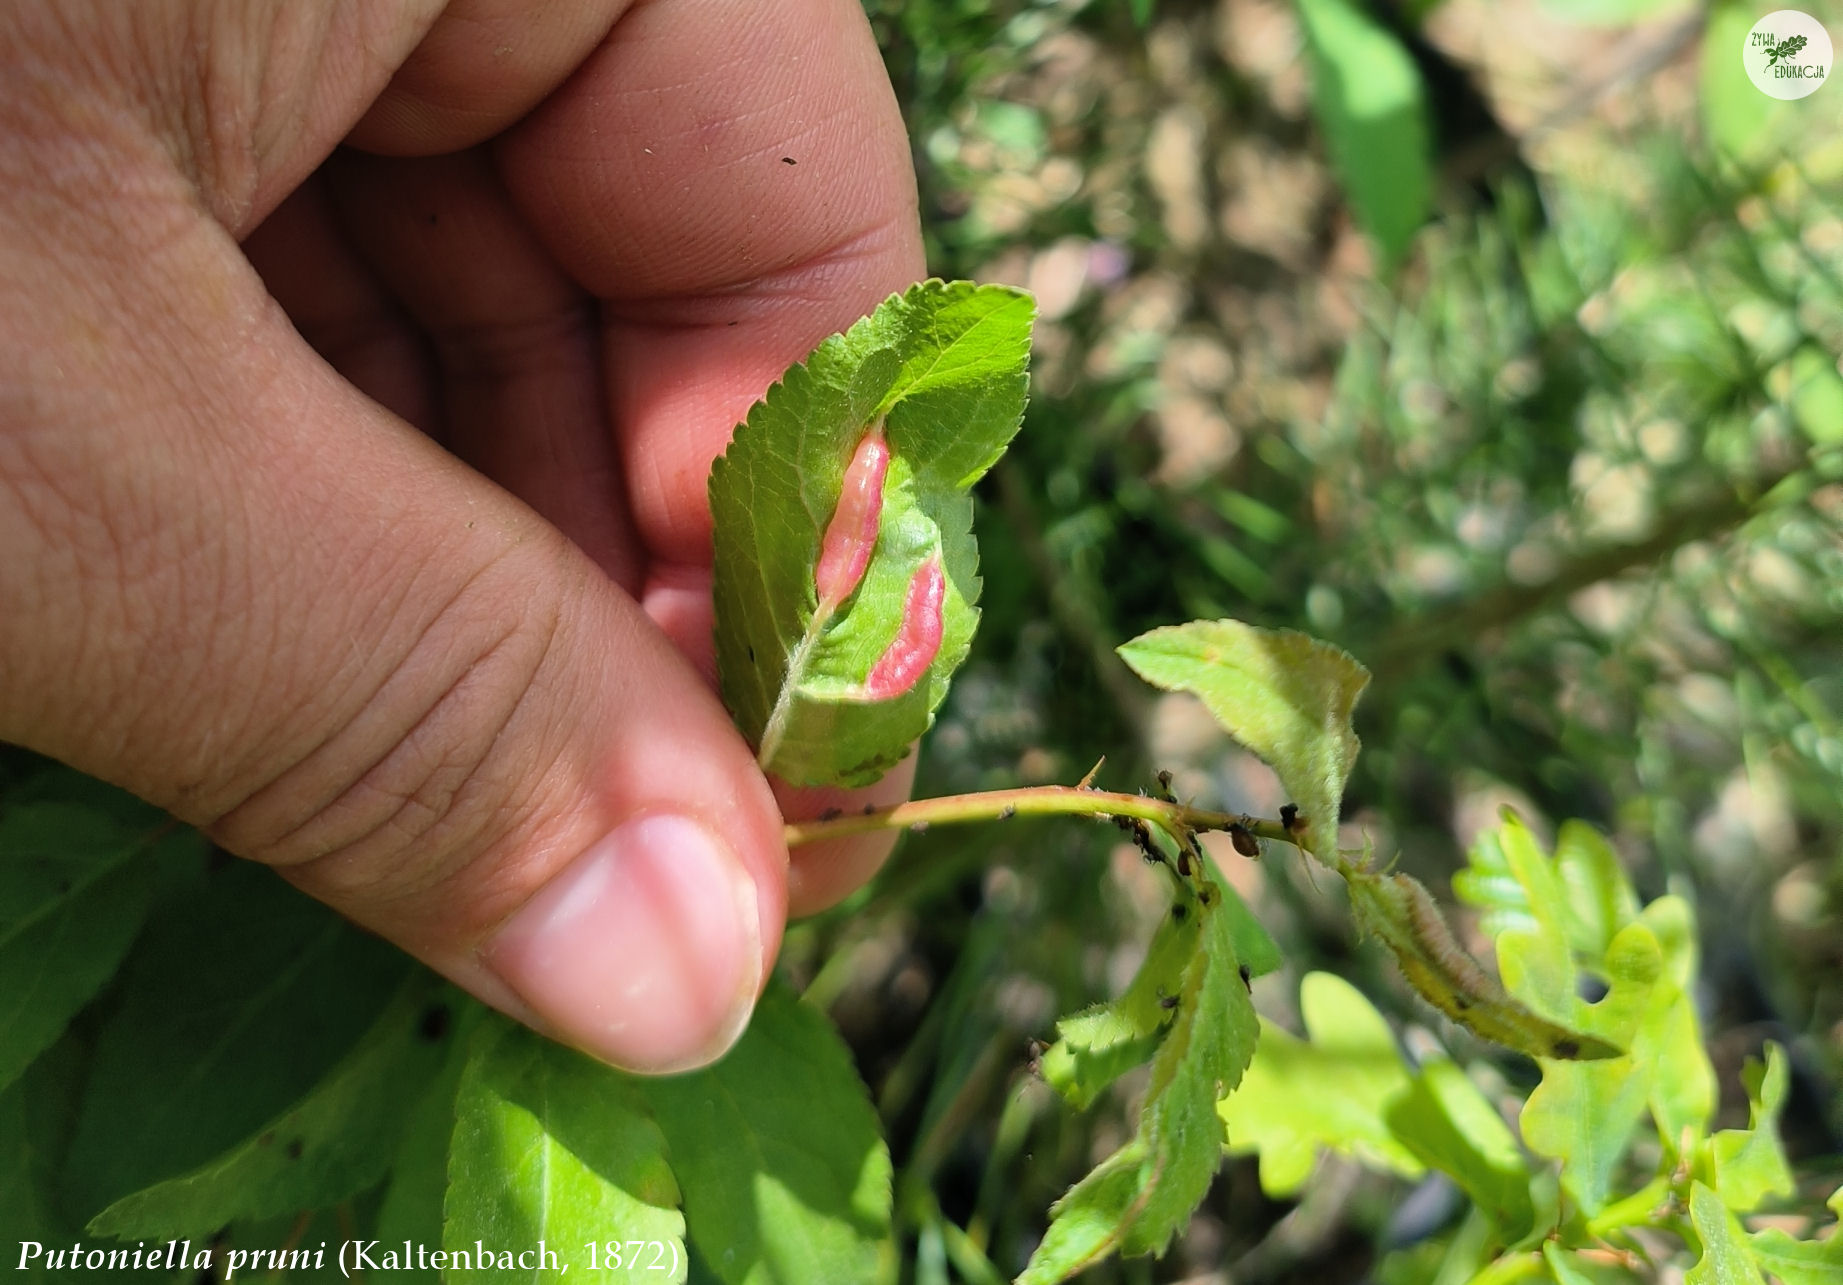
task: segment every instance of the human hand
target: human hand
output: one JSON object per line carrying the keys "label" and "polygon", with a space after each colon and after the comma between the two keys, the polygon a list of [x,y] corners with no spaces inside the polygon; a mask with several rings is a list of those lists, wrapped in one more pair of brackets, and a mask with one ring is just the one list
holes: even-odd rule
{"label": "human hand", "polygon": [[[706,471],[732,426],[788,363],[923,272],[914,187],[901,120],[857,0],[784,5],[708,0],[239,5],[23,0],[0,11],[0,733],[141,794],[394,941],[495,1006],[611,1062],[646,1071],[700,1065],[737,1036],[778,947],[784,916],[824,906],[863,880],[888,851],[883,839],[785,852],[776,798],[712,692]],[[836,800],[782,791],[790,817]],[[873,788],[882,801],[907,792],[900,772]]]}

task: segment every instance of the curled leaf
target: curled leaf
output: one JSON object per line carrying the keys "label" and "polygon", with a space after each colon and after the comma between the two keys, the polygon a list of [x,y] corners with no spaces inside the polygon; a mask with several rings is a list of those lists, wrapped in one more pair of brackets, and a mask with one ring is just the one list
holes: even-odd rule
{"label": "curled leaf", "polygon": [[1352,903],[1363,923],[1394,955],[1406,980],[1435,1008],[1481,1037],[1542,1059],[1595,1060],[1619,1056],[1621,1050],[1601,1039],[1568,1028],[1543,1017],[1514,998],[1460,947],[1428,890],[1409,875],[1352,869],[1346,871]]}

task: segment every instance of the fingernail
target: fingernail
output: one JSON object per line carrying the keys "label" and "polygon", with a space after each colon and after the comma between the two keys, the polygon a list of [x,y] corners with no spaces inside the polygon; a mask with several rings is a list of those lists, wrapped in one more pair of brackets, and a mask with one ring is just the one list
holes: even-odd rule
{"label": "fingernail", "polygon": [[746,1025],[762,974],[761,933],[754,884],[734,853],[702,826],[680,815],[655,814],[630,821],[584,852],[517,911],[485,949],[485,961],[560,1038],[621,1068],[654,1073],[691,1069],[714,1060],[730,1047]]}

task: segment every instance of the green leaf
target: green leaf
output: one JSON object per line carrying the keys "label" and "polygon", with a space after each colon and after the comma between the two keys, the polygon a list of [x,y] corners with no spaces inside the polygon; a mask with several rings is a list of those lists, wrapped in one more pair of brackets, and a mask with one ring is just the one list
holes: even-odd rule
{"label": "green leaf", "polygon": [[776,982],[767,989],[743,1038],[720,1063],[687,1075],[634,1082],[667,1139],[674,1174],[683,1190],[686,1221],[697,1252],[724,1285],[798,1285],[820,1281],[873,1282],[893,1271],[891,1232],[891,1165],[868,1094],[833,1026]]}
{"label": "green leaf", "polygon": [[[479,1002],[451,991],[447,997],[457,1014],[446,1039],[446,1061],[434,1080],[422,1086],[409,1110],[378,1211],[375,1234],[383,1244],[415,1243],[433,1245],[441,1242],[449,1154],[456,1123],[459,1081],[474,1052],[473,1033],[487,1012]],[[417,1267],[391,1279],[418,1280],[433,1285],[440,1279],[437,1270]]]}
{"label": "green leaf", "polygon": [[1299,7],[1313,71],[1313,106],[1336,172],[1359,223],[1377,242],[1388,261],[1399,260],[1430,213],[1433,193],[1431,145],[1423,80],[1409,52],[1398,39],[1353,0],[1300,0]]}
{"label": "green leaf", "polygon": [[1615,934],[1639,914],[1636,895],[1614,849],[1602,833],[1583,821],[1569,820],[1560,827],[1553,858],[1562,886],[1566,889],[1567,927],[1570,945],[1576,952],[1595,962],[1603,958]]}
{"label": "green leaf", "polygon": [[1765,1064],[1750,1060],[1742,1073],[1750,1101],[1750,1128],[1717,1131],[1709,1141],[1710,1184],[1728,1208],[1740,1213],[1754,1211],[1768,1196],[1792,1194],[1795,1185],[1777,1133],[1777,1121],[1789,1089],[1789,1070],[1783,1050],[1776,1043],[1767,1043]]}
{"label": "green leaf", "polygon": [[1118,652],[1141,677],[1158,688],[1196,693],[1229,734],[1272,766],[1299,811],[1305,846],[1324,858],[1335,852],[1339,808],[1345,783],[1360,746],[1351,722],[1354,706],[1369,680],[1368,672],[1344,651],[1297,631],[1261,629],[1228,619],[1157,628],[1121,646]]}
{"label": "green leaf", "polygon": [[[1534,1152],[1562,1161],[1561,1180],[1583,1214],[1593,1215],[1606,1206],[1614,1174],[1643,1115],[1649,1092],[1650,1068],[1643,1058],[1632,1053],[1593,1062],[1539,1059],[1544,1077],[1525,1104],[1520,1118],[1524,1140]],[[1584,1031],[1614,1045],[1631,1047],[1664,966],[1656,936],[1641,922],[1628,925],[1614,939],[1606,954],[1608,993],[1595,1005],[1571,998],[1572,1013]],[[1506,985],[1517,995],[1530,995],[1516,956],[1506,951],[1514,942],[1509,934],[1498,943]]]}
{"label": "green leaf", "polygon": [[66,1167],[65,1184],[72,1211],[87,1217],[124,1195],[199,1165],[239,1142],[299,1098],[362,1036],[400,984],[410,966],[400,953],[283,883],[272,871],[234,861],[215,871],[194,900],[151,923],[124,966],[120,1001],[99,1034]]}
{"label": "green leaf", "polygon": [[1701,39],[1700,102],[1705,135],[1718,152],[1744,162],[1760,160],[1792,113],[1792,104],[1766,96],[1752,83],[1743,65],[1742,50],[1757,17],[1756,6],[1737,0],[1726,0],[1711,7]]}
{"label": "green leaf", "polygon": [[[447,1251],[473,1251],[477,1242],[491,1249],[533,1250],[541,1243],[559,1253],[559,1270],[522,1270],[526,1279],[562,1279],[567,1265],[571,1280],[683,1282],[688,1273],[679,1190],[667,1160],[665,1140],[634,1093],[631,1078],[495,1015],[481,1024],[457,1094],[442,1243]],[[673,1271],[648,1271],[658,1253],[584,1256],[585,1242],[665,1245]],[[450,1265],[444,1278],[451,1283],[505,1281],[507,1274],[496,1261],[470,1261],[461,1270]]]}
{"label": "green leaf", "polygon": [[1552,864],[1541,853],[1529,831],[1513,813],[1506,811],[1503,828],[1481,831],[1468,854],[1468,866],[1453,877],[1453,888],[1459,899],[1481,910],[1480,925],[1493,939],[1509,931],[1536,932],[1541,929],[1534,903],[1543,905],[1542,919],[1556,924],[1570,949],[1596,967],[1615,933],[1639,914],[1635,895],[1613,848],[1596,829],[1580,821],[1567,821],[1560,830]]}
{"label": "green leaf", "polygon": [[1749,1234],[1747,1245],[1749,1252],[1760,1269],[1786,1285],[1839,1285],[1843,1280],[1843,1237],[1833,1230],[1829,1236],[1816,1240],[1797,1240],[1778,1227]]}
{"label": "green leaf", "polygon": [[331,1205],[374,1186],[387,1170],[412,1103],[426,1090],[446,1051],[446,1040],[425,1034],[437,1012],[445,1025],[446,1007],[432,999],[428,978],[419,976],[378,1019],[357,1046],[297,1103],[262,1126],[239,1145],[188,1174],[158,1183],[118,1200],[89,1221],[89,1232],[121,1239],[187,1237],[203,1240],[235,1220],[269,1218]]}
{"label": "green leaf", "polygon": [[1228,921],[1228,929],[1234,941],[1237,958],[1250,979],[1265,976],[1278,970],[1283,962],[1277,943],[1233,887],[1224,879],[1217,884],[1223,895],[1223,913]]}
{"label": "green leaf", "polygon": [[1633,1056],[1648,1069],[1650,1080],[1649,1104],[1660,1135],[1674,1155],[1688,1154],[1705,1133],[1718,1101],[1715,1073],[1707,1053],[1693,994],[1696,971],[1697,942],[1692,913],[1687,901],[1668,895],[1647,905],[1641,918],[1659,943],[1663,968],[1633,1042]]}
{"label": "green leaf", "polygon": [[1173,1235],[1186,1224],[1220,1165],[1224,1134],[1216,1103],[1239,1082],[1254,1051],[1259,1027],[1235,952],[1230,916],[1225,913],[1220,881],[1206,868],[1198,872],[1197,892],[1182,903],[1201,925],[1197,948],[1185,969],[1174,1016],[1156,1052],[1135,1136],[1075,1186],[1052,1209],[1052,1222],[1018,1282],[1022,1285],[1046,1285],[1063,1280],[1115,1251],[1128,1255],[1163,1253]]}
{"label": "green leaf", "polygon": [[[88,1053],[79,1039],[67,1033],[0,1094],[0,1243],[22,1254],[24,1241],[36,1242],[50,1251],[71,1246],[81,1238],[81,1228],[65,1216],[57,1191],[56,1177],[75,1114],[77,1092]],[[35,1255],[24,1264],[19,1279],[29,1282],[70,1279],[66,1273],[48,1271],[43,1255]],[[10,1264],[15,1270],[23,1266],[16,1256]]]}
{"label": "green leaf", "polygon": [[1201,928],[1186,901],[1180,901],[1160,924],[1143,963],[1130,986],[1119,998],[1058,1021],[1059,1040],[1042,1054],[1039,1065],[1044,1079],[1076,1109],[1085,1111],[1118,1076],[1150,1059],[1174,1015],[1186,968],[1195,956]]}
{"label": "green leaf", "polygon": [[17,1082],[0,1092],[0,1235],[9,1253],[9,1268],[23,1269],[23,1280],[33,1282],[50,1279],[41,1255],[27,1253],[27,1242],[57,1248],[67,1230],[59,1226],[47,1196],[28,1136],[26,1092],[23,1083]]}
{"label": "green leaf", "polygon": [[[926,728],[975,632],[980,585],[969,488],[1001,455],[1022,420],[1033,304],[1026,294],[1003,287],[930,281],[892,298],[845,333],[826,340],[755,405],[709,477],[715,551],[713,588],[719,670],[724,699],[766,768],[795,783],[867,783],[896,763]],[[839,505],[847,468],[864,437],[881,420],[891,454],[876,516],[875,548],[860,584],[834,611],[823,608],[814,579],[822,541]],[[924,562],[938,558],[945,573],[939,649],[918,679],[898,694],[872,700],[863,693],[866,677],[902,629],[909,589]]]}
{"label": "green leaf", "polygon": [[1410,1177],[1420,1175],[1423,1166],[1386,1121],[1390,1108],[1411,1090],[1411,1076],[1386,1021],[1354,986],[1333,974],[1307,973],[1300,987],[1300,1009],[1307,1037],[1304,1041],[1263,1019],[1257,1051],[1240,1086],[1217,1107],[1226,1126],[1230,1153],[1258,1153],[1261,1189],[1279,1199],[1299,1192],[1309,1178],[1321,1149],[1331,1149],[1371,1165]]}
{"label": "green leaf", "polygon": [[12,1081],[32,1059],[57,1038],[71,1018],[113,974],[135,938],[163,864],[199,859],[205,846],[201,837],[148,806],[103,808],[93,802],[53,798],[10,806],[0,817],[0,1069],[0,1089]]}
{"label": "green leaf", "polygon": [[1534,1216],[1528,1162],[1502,1118],[1454,1062],[1438,1058],[1425,1064],[1407,1092],[1386,1108],[1387,1126],[1418,1161],[1451,1177],[1479,1209],[1491,1215],[1504,1241],[1515,1242],[1530,1228]]}
{"label": "green leaf", "polygon": [[1692,1182],[1690,1207],[1691,1220],[1702,1242],[1702,1253],[1698,1263],[1685,1274],[1686,1285],[1766,1285],[1759,1268],[1752,1257],[1747,1239],[1734,1215],[1716,1194],[1700,1182]]}
{"label": "green leaf", "polygon": [[[1362,925],[1390,950],[1408,983],[1433,1006],[1480,1037],[1537,1057],[1593,1059],[1615,1056],[1620,1050],[1605,1040],[1543,1016],[1508,992],[1459,946],[1431,894],[1412,876],[1349,868],[1344,870],[1353,909]],[[1520,935],[1508,932],[1499,939],[1500,963],[1509,981],[1504,945]]]}

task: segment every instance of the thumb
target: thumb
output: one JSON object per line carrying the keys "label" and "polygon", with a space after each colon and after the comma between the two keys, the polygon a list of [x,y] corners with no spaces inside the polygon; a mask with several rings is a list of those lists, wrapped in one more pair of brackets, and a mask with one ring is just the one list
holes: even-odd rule
{"label": "thumb", "polygon": [[27,219],[0,209],[0,291],[0,637],[0,734],[142,794],[405,948],[493,1005],[607,1061],[647,1072],[686,1068],[717,1057],[739,1033],[778,945],[785,909],[786,856],[775,799],[721,706],[635,603],[574,546],[529,510],[353,390],[300,341],[226,233],[177,192],[164,201],[149,182],[119,219]]}

